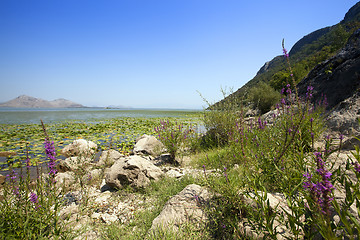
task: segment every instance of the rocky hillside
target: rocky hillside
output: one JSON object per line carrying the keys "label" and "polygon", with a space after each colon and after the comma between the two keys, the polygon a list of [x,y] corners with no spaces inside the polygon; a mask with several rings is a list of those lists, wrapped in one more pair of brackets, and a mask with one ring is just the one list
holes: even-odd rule
{"label": "rocky hillside", "polygon": [[[358,2],[346,13],[344,19],[338,24],[317,30],[305,36],[297,42],[293,46],[289,53],[296,83],[298,83],[309,74],[310,71],[319,64],[332,58],[338,54],[345,46],[349,38],[356,30],[360,28],[360,2]],[[228,97],[213,105],[215,106],[219,106],[230,99],[243,99],[248,102],[247,95],[252,88],[256,87],[259,83],[264,82],[268,84],[273,88],[278,91],[288,83],[292,81],[283,56],[277,56],[268,62],[257,72],[256,76]]]}
{"label": "rocky hillside", "polygon": [[307,90],[307,86],[311,85],[314,89],[313,96],[314,101],[318,102],[323,96],[326,96],[328,104],[327,108],[330,110],[338,104],[351,96],[360,89],[360,29],[358,29],[349,39],[345,47],[337,54],[333,57],[319,64],[309,72],[308,76],[301,81],[297,86],[300,95],[305,95]]}
{"label": "rocky hillside", "polygon": [[54,100],[53,101],[49,101],[25,95],[22,95],[14,99],[1,104],[0,103],[0,107],[5,107],[26,108],[73,108],[84,107],[83,105],[64,99],[63,98]]}

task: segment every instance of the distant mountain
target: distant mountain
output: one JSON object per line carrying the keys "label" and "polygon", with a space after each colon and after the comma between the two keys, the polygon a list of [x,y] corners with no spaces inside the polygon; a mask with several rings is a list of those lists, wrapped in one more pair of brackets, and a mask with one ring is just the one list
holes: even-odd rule
{"label": "distant mountain", "polygon": [[26,108],[74,108],[85,107],[82,105],[62,98],[51,101],[49,101],[25,95],[22,95],[18,97],[9,101],[0,104],[0,107],[5,107]]}
{"label": "distant mountain", "polygon": [[[323,28],[315,31],[305,36],[296,42],[289,53],[294,77],[297,84],[308,75],[311,70],[319,64],[333,57],[345,46],[349,38],[356,30],[360,28],[360,2],[359,2],[349,9],[342,21],[335,25]],[[279,91],[288,83],[292,84],[291,78],[284,56],[276,56],[270,61],[266,63],[260,68],[255,77],[247,82],[246,84],[230,95],[222,100],[214,104],[211,108],[222,108],[223,105],[230,101],[234,101],[238,104],[245,104],[249,103],[248,95],[252,88],[259,86],[260,83],[264,83],[268,84],[277,91]]]}

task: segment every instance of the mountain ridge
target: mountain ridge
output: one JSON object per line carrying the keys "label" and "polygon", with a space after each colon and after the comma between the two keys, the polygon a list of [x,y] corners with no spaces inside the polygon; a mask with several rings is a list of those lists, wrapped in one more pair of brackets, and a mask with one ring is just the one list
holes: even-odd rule
{"label": "mountain ridge", "polygon": [[[295,43],[289,52],[290,60],[292,65],[293,73],[297,84],[318,64],[336,55],[345,45],[348,39],[360,26],[360,2],[358,2],[350,8],[344,16],[343,20],[336,24],[316,30],[306,35]],[[267,62],[259,69],[254,78],[251,79],[242,86],[228,96],[208,107],[211,109],[220,109],[229,101],[236,100],[236,105],[249,104],[248,95],[252,88],[263,82],[270,85],[274,89],[279,92],[286,84],[292,82],[284,56],[279,55]]]}
{"label": "mountain ridge", "polygon": [[75,108],[86,107],[81,104],[73,102],[69,100],[62,98],[57,99],[50,101],[25,95],[21,95],[13,99],[3,103],[0,103],[0,107],[4,107],[25,108]]}

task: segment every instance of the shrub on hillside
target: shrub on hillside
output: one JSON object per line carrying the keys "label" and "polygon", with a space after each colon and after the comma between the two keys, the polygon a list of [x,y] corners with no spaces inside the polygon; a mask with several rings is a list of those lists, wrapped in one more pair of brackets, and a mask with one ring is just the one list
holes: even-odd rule
{"label": "shrub on hillside", "polygon": [[281,97],[280,93],[274,90],[269,84],[262,82],[256,86],[250,89],[249,94],[249,99],[254,105],[256,107],[263,113],[268,112],[271,108],[273,106],[279,101]]}

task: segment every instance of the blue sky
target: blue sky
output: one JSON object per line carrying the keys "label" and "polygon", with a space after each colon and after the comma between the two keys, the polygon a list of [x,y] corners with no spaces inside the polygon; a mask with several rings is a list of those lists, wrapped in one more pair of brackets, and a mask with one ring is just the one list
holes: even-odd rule
{"label": "blue sky", "polygon": [[342,20],[345,14],[357,1],[345,0],[261,1],[217,0],[44,0],[0,0],[0,103],[24,94],[48,100],[64,98],[89,106],[123,105],[139,108],[201,108],[206,105],[198,93],[199,92],[212,103],[222,99],[221,88],[237,90],[251,79],[265,62],[282,53],[281,42],[284,37],[288,50],[303,36],[317,29],[335,24]]}

